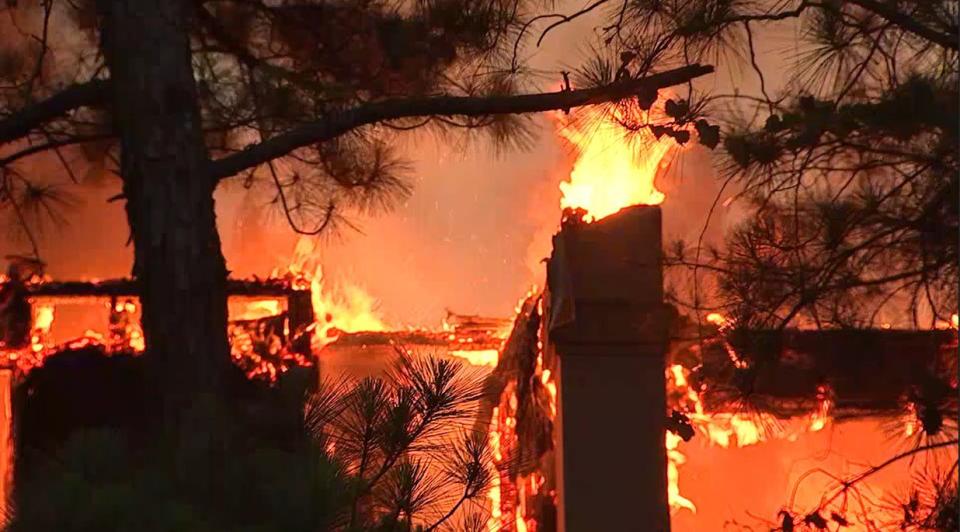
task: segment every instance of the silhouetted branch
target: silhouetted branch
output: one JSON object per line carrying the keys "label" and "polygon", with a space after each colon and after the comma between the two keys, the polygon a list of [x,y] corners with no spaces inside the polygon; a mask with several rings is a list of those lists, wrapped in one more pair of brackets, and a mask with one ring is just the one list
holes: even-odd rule
{"label": "silhouetted branch", "polygon": [[951,447],[955,448],[960,442],[956,439],[938,442],[916,447],[893,456],[881,463],[866,470],[847,480],[842,481],[842,487],[822,504],[824,507],[832,502],[849,489],[856,484],[877,473],[894,463],[921,453],[935,450],[947,447]]}
{"label": "silhouetted branch", "polygon": [[942,33],[921,23],[914,17],[899,11],[895,4],[880,2],[873,0],[850,0],[851,3],[873,13],[907,31],[948,49],[957,50],[960,45],[957,34]]}
{"label": "silhouetted branch", "polygon": [[297,149],[330,140],[362,126],[395,119],[434,116],[462,116],[473,117],[489,115],[532,113],[606,103],[623,99],[635,95],[641,89],[659,89],[677,85],[713,72],[713,66],[695,64],[638,79],[633,79],[600,87],[578,90],[508,96],[473,97],[447,96],[390,99],[361,105],[348,110],[331,112],[322,119],[300,126],[251,146],[240,152],[211,162],[210,174],[215,179],[222,179],[288,154]]}
{"label": "silhouetted branch", "polygon": [[96,79],[87,82],[73,85],[42,101],[35,103],[0,120],[0,144],[7,143],[18,139],[26,135],[36,128],[71,111],[81,107],[100,105],[106,102],[109,95],[109,80]]}

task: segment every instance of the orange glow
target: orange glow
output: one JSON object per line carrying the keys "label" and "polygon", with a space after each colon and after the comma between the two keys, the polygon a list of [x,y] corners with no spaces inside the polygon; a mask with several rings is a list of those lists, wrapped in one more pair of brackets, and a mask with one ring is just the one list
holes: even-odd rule
{"label": "orange glow", "polygon": [[382,331],[387,328],[375,310],[376,300],[356,285],[344,284],[326,291],[321,269],[318,265],[310,282],[311,298],[316,324],[314,335],[314,347],[320,348],[336,340],[342,332],[373,331]]}
{"label": "orange glow", "polygon": [[717,313],[709,313],[705,318],[707,322],[717,326],[722,327],[728,324],[729,320],[721,314]]}
{"label": "orange glow", "polygon": [[47,304],[34,304],[32,308],[33,329],[31,335],[31,349],[33,353],[38,354],[45,350],[50,344],[49,337],[50,330],[53,324],[55,315],[54,306]]}
{"label": "orange glow", "polygon": [[[501,505],[501,485],[499,472],[494,470],[492,476],[490,489],[487,496],[490,502],[490,517],[488,520],[488,530],[492,532],[500,531],[502,514]],[[495,465],[501,463],[503,458],[500,442],[501,436],[499,428],[500,412],[499,407],[494,407],[493,409],[490,428],[488,436],[493,459]]]}
{"label": "orange glow", "polygon": [[325,283],[322,269],[316,257],[316,240],[306,237],[300,237],[295,247],[293,257],[285,269],[276,269],[270,277],[288,280],[294,288],[307,289],[311,290],[311,299],[315,320],[312,345],[315,350],[321,349],[338,338],[342,332],[382,331],[387,328],[376,311],[377,301],[360,287],[355,285],[342,283],[332,287]]}
{"label": "orange glow", "polygon": [[830,414],[833,406],[833,402],[829,395],[829,391],[826,386],[820,385],[817,390],[818,407],[817,411],[812,414],[809,429],[810,431],[815,432],[822,430],[830,420]]}
{"label": "orange glow", "polygon": [[587,221],[603,218],[625,207],[638,204],[657,205],[664,201],[664,194],[656,188],[655,181],[660,169],[666,165],[665,155],[677,144],[667,136],[658,140],[646,129],[630,133],[616,120],[621,110],[610,111],[601,107],[580,110],[573,121],[562,115],[557,119],[557,132],[577,150],[577,158],[568,180],[560,183],[562,208],[581,208],[588,212]]}
{"label": "orange glow", "polygon": [[[668,389],[679,394],[687,416],[698,434],[705,436],[710,445],[725,448],[737,448],[755,445],[771,439],[794,441],[803,433],[821,431],[829,422],[833,403],[828,389],[822,385],[818,390],[818,408],[807,420],[801,419],[794,422],[783,422],[766,413],[718,412],[706,413],[699,392],[690,385],[688,369],[676,364],[668,367],[667,372]],[[670,507],[673,513],[685,509],[696,513],[695,503],[683,496],[679,484],[679,469],[686,461],[686,457],[680,449],[681,438],[670,432],[666,432],[666,443],[668,462],[668,491]]]}
{"label": "orange glow", "polygon": [[34,315],[33,317],[34,329],[45,332],[49,332],[54,320],[54,307],[51,305],[35,305],[33,308]]}
{"label": "orange glow", "polygon": [[671,513],[684,509],[692,512],[696,512],[696,507],[694,503],[681,495],[679,487],[679,466],[683,464],[686,460],[685,455],[677,449],[682,439],[671,432],[667,432],[666,436],[667,464],[668,468],[667,472],[668,482],[668,501],[671,509]]}
{"label": "orange glow", "polygon": [[496,367],[499,357],[499,351],[496,349],[485,349],[483,350],[454,350],[448,351],[449,355],[464,359],[469,364],[473,366],[488,367],[492,368]]}
{"label": "orange glow", "polygon": [[131,299],[115,302],[110,310],[109,341],[107,347],[109,352],[131,351],[137,353],[143,352],[145,348],[145,342],[141,326],[137,314],[137,304]]}
{"label": "orange glow", "polygon": [[917,414],[916,407],[913,402],[907,402],[905,406],[905,412],[903,416],[903,426],[904,436],[908,438],[918,433],[922,430],[921,422]]}
{"label": "orange glow", "polygon": [[230,320],[256,320],[279,315],[284,309],[282,303],[279,299],[255,299],[245,303],[239,311],[235,311],[231,307],[230,316]]}

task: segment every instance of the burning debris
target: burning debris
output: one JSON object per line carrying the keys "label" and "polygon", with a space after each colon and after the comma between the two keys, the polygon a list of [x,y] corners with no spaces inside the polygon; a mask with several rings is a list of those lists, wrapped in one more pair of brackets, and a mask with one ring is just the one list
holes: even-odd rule
{"label": "burning debris", "polygon": [[[96,346],[107,353],[141,353],[146,346],[139,323],[139,306],[136,283],[128,278],[97,281],[72,281],[62,282],[34,276],[28,283],[11,278],[0,284],[0,289],[16,294],[15,301],[28,312],[30,333],[27,340],[18,343],[4,342],[0,349],[1,365],[24,373],[41,364],[47,356],[62,350]],[[284,301],[289,309],[299,309],[300,321],[289,321],[293,312],[251,320],[242,316],[230,324],[230,335],[234,340],[233,349],[234,357],[251,376],[271,374],[291,363],[304,364],[308,360],[294,358],[298,348],[297,340],[313,322],[309,307],[309,294],[280,279],[258,280],[229,280],[228,288],[230,295],[242,298],[253,297],[275,302]],[[108,318],[105,332],[88,330],[82,336],[57,343],[52,340],[51,329],[56,321],[56,306],[76,302],[92,303],[107,308]],[[261,344],[275,344],[278,339],[282,345],[280,350],[261,349]],[[16,312],[8,310],[0,314],[7,320],[17,318]],[[266,326],[271,319],[284,321],[283,327]],[[264,355],[274,356],[275,361],[267,363]],[[267,369],[264,364],[274,364],[274,370]]]}
{"label": "burning debris", "polygon": [[[230,316],[228,332],[233,360],[249,377],[275,381],[278,374],[293,366],[311,366],[317,354],[330,344],[347,345],[408,344],[444,346],[452,356],[466,359],[470,364],[491,367],[496,364],[499,349],[509,330],[509,320],[462,315],[451,312],[438,329],[412,329],[390,332],[374,310],[375,300],[354,285],[327,287],[318,266],[311,266],[312,248],[300,243],[290,266],[264,279],[228,280]],[[12,262],[10,275],[0,279],[1,317],[0,365],[24,373],[42,364],[46,357],[61,350],[95,346],[107,353],[140,353],[146,348],[140,324],[136,282],[130,279],[87,281],[54,281]],[[105,307],[109,316],[105,331],[86,330],[81,337],[55,342],[51,333],[58,305],[78,302],[91,303]]]}

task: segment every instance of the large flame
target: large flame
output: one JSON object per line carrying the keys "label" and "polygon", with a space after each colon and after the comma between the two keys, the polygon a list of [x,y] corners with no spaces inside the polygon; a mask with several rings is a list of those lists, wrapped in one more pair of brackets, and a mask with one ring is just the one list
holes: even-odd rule
{"label": "large flame", "polygon": [[603,218],[628,206],[640,204],[656,205],[664,201],[665,195],[656,188],[655,181],[661,167],[667,164],[665,157],[676,144],[666,136],[658,140],[646,129],[629,133],[617,119],[624,112],[618,108],[613,111],[599,107],[579,111],[575,121],[563,118],[556,120],[558,133],[576,149],[577,157],[568,180],[560,183],[562,208],[581,209],[587,211],[587,221]]}
{"label": "large flame", "polygon": [[289,277],[294,286],[310,289],[312,306],[316,322],[313,336],[315,348],[321,348],[334,341],[344,332],[373,331],[386,331],[386,326],[376,310],[377,301],[360,287],[349,283],[332,285],[325,282],[322,268],[316,258],[316,240],[302,236],[297,243],[291,260],[285,271],[275,270],[271,277],[280,278]]}
{"label": "large flame", "polygon": [[318,346],[323,346],[337,339],[342,332],[370,331],[382,331],[387,328],[376,311],[377,301],[358,285],[344,284],[329,288],[325,285],[321,267],[317,266],[311,280],[311,299],[317,326],[314,336]]}
{"label": "large flame", "polygon": [[[591,222],[615,213],[625,207],[641,204],[655,205],[664,201],[664,194],[655,187],[655,178],[666,161],[665,157],[676,144],[670,139],[657,140],[647,129],[628,134],[619,120],[622,109],[611,110],[599,107],[578,110],[575,121],[568,119],[567,115],[555,115],[558,134],[574,147],[577,157],[568,179],[560,183],[562,210],[585,210],[584,221]],[[490,530],[512,529],[518,532],[535,531],[538,525],[524,509],[525,493],[535,494],[543,486],[544,478],[536,473],[516,479],[515,483],[503,475],[498,466],[488,497],[491,505],[488,526]],[[490,430],[490,440],[495,464],[499,466],[504,459],[504,448],[513,436],[517,421],[515,383],[510,383],[501,396],[500,406],[494,409]],[[534,375],[547,392],[551,418],[557,415],[557,381],[550,369],[544,366],[542,329],[538,333],[536,365]],[[680,504],[681,499],[693,510],[693,503],[682,499],[676,486],[677,469],[671,467],[671,504]],[[535,286],[517,305],[516,311],[519,316],[523,302],[537,292]],[[668,446],[673,442],[672,456],[682,458],[674,442],[668,441]],[[543,299],[538,302],[538,311],[543,315]],[[495,366],[496,359],[492,355],[489,359]],[[513,506],[519,500],[520,507]]]}

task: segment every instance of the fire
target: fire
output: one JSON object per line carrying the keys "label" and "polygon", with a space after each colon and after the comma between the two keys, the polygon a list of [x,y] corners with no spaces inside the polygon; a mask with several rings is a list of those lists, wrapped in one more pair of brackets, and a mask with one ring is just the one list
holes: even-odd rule
{"label": "fire", "polygon": [[[517,383],[514,379],[507,384],[499,397],[498,406],[494,406],[489,429],[489,439],[493,455],[493,481],[487,496],[490,503],[490,509],[487,527],[489,531],[512,530],[519,532],[537,532],[539,525],[534,514],[526,505],[528,495],[533,496],[541,494],[553,499],[556,495],[553,490],[544,487],[547,481],[541,471],[534,471],[511,480],[508,466],[518,443],[516,433],[518,404]],[[542,323],[537,331],[536,360],[532,378],[542,385],[547,394],[551,419],[557,416],[557,385],[556,378],[544,362],[544,328]],[[527,302],[536,297],[536,311],[543,316],[543,298],[536,296],[540,293],[534,285],[517,304],[515,320],[520,317]]]}
{"label": "fire", "polygon": [[111,308],[109,323],[109,351],[113,352],[130,351],[137,353],[143,352],[145,348],[145,342],[141,326],[136,315],[137,305],[133,300],[117,301],[107,306]]}
{"label": "fire", "polygon": [[[597,108],[578,112],[576,123],[568,120],[562,115],[556,115],[557,132],[577,150],[577,158],[567,180],[560,183],[561,207],[564,211],[584,211],[583,221],[590,222],[611,215],[626,207],[639,204],[658,205],[666,198],[654,185],[659,171],[667,165],[666,155],[675,145],[672,140],[656,138],[645,128],[628,137],[616,111]],[[501,475],[495,474],[495,479],[488,496],[491,506],[488,526],[490,530],[500,530],[504,525],[519,531],[535,530],[538,522],[529,518],[523,504],[526,492],[537,494],[544,481],[542,476],[519,477],[514,485]],[[494,409],[490,430],[491,445],[494,450],[494,461],[498,466],[503,460],[503,444],[513,438],[516,422],[516,395],[511,383],[503,393],[500,406]],[[557,415],[558,386],[556,376],[544,363],[544,339],[542,329],[538,333],[536,365],[533,376],[547,392],[551,418]],[[671,504],[684,504],[693,511],[693,504],[680,496],[676,487],[677,471],[671,460]],[[516,310],[519,315],[524,301],[539,291],[534,287],[518,305]],[[668,447],[673,443],[672,454],[678,458],[683,456],[676,449],[676,444],[668,440]],[[538,301],[538,312],[543,316],[543,299]],[[509,502],[520,500],[521,507],[515,508]]]}
{"label": "fire", "polygon": [[625,207],[638,204],[657,205],[664,201],[665,195],[656,188],[655,181],[659,170],[667,165],[665,157],[676,144],[668,138],[657,139],[646,129],[628,134],[617,118],[623,113],[619,109],[612,111],[602,108],[592,108],[580,111],[575,122],[561,117],[558,121],[558,134],[574,146],[578,154],[568,180],[560,183],[562,208],[581,209],[587,211],[586,221],[592,221],[615,213]]}
{"label": "fire", "polygon": [[668,501],[672,512],[684,509],[688,510],[692,512],[696,512],[696,507],[694,503],[681,495],[679,487],[679,466],[686,462],[686,457],[678,449],[681,438],[670,432],[666,432],[666,446],[668,462],[667,479],[668,477]]}
{"label": "fire", "polygon": [[[510,480],[503,443],[513,441],[517,424],[516,415],[518,400],[516,394],[515,383],[511,382],[503,392],[506,401],[501,401],[500,406],[494,407],[490,425],[489,436],[494,468],[491,485],[487,497],[490,502],[490,516],[487,523],[490,532],[503,530],[503,523],[511,523],[519,530],[527,524],[524,520],[522,509],[516,508],[514,503],[517,499],[515,491],[518,487]],[[523,484],[519,478],[516,484]],[[504,515],[505,510],[509,515]]]}
{"label": "fire", "polygon": [[[141,327],[136,317],[137,305],[132,299],[106,304],[110,314],[109,331],[106,335],[87,329],[82,336],[62,343],[55,343],[51,332],[56,316],[56,305],[62,301],[54,297],[30,298],[32,326],[28,345],[18,349],[5,349],[0,346],[0,363],[6,368],[14,368],[24,373],[42,365],[46,358],[64,349],[79,349],[89,346],[100,346],[108,355],[123,352],[142,353],[145,348],[145,342]],[[46,282],[42,280],[34,280],[35,283]]]}
{"label": "fire", "polygon": [[[689,382],[689,371],[678,363],[667,367],[668,390],[680,398],[678,402],[686,409],[686,414],[697,433],[705,437],[708,444],[726,448],[756,445],[773,438],[794,441],[801,433],[822,431],[830,421],[833,404],[830,390],[825,386],[819,386],[817,395],[818,401],[817,410],[807,418],[785,424],[771,415],[763,413],[747,414],[739,412],[730,413],[724,412],[706,413],[699,392]],[[681,494],[679,483],[679,468],[687,459],[680,449],[681,438],[670,432],[666,432],[666,445],[668,460],[668,498],[672,513],[683,509],[696,513],[696,505]]]}
{"label": "fire", "polygon": [[[487,496],[490,502],[490,517],[488,521],[488,528],[490,532],[495,532],[499,530],[502,516],[501,505],[501,485],[499,471],[494,471],[491,481],[491,486]],[[500,420],[499,411],[499,407],[494,407],[492,413],[491,424],[488,436],[493,459],[495,464],[501,463],[503,459],[500,442],[501,435],[499,428]]]}
{"label": "fire", "polygon": [[31,350],[36,354],[40,353],[49,345],[49,333],[54,321],[55,314],[53,305],[48,305],[38,304],[32,306],[33,320],[33,329],[31,333]]}
{"label": "fire", "polygon": [[350,284],[341,285],[331,290],[326,290],[321,269],[318,265],[310,282],[311,298],[315,319],[314,344],[316,348],[320,348],[336,340],[342,332],[373,331],[382,331],[387,328],[375,310],[376,300],[361,288]]}
{"label": "fire", "polygon": [[721,314],[717,313],[709,313],[705,318],[707,322],[721,328],[725,326],[729,323],[729,319]]}
{"label": "fire", "polygon": [[254,299],[250,301],[245,301],[240,309],[234,310],[231,301],[230,320],[256,320],[279,315],[284,309],[281,301],[277,299]]}
{"label": "fire", "polygon": [[818,410],[811,415],[809,429],[812,433],[822,430],[830,420],[830,415],[833,405],[833,401],[830,396],[829,389],[822,385],[817,387]]}
{"label": "fire", "polygon": [[295,247],[293,257],[285,269],[277,269],[271,274],[271,278],[288,279],[294,288],[309,289],[311,293],[311,301],[315,319],[313,334],[313,347],[317,351],[335,340],[344,332],[375,331],[386,331],[386,326],[376,311],[377,301],[359,286],[345,283],[330,287],[325,281],[323,271],[316,258],[316,240],[306,237],[301,237]]}
{"label": "fire", "polygon": [[464,359],[469,364],[473,366],[480,366],[493,368],[496,367],[499,357],[499,350],[495,349],[484,349],[482,350],[456,350],[448,351],[449,355]]}

